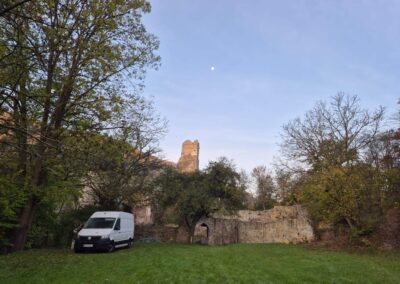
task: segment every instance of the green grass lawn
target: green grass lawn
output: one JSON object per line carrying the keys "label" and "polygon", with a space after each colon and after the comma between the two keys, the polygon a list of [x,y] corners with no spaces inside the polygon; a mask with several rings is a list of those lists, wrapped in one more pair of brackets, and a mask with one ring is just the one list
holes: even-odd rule
{"label": "green grass lawn", "polygon": [[113,253],[102,253],[76,254],[67,250],[33,250],[10,255],[0,256],[0,283],[383,283],[400,283],[400,253],[350,253],[308,249],[298,245],[268,244],[242,244],[212,247],[208,246],[172,244],[139,244],[130,249],[119,250]]}

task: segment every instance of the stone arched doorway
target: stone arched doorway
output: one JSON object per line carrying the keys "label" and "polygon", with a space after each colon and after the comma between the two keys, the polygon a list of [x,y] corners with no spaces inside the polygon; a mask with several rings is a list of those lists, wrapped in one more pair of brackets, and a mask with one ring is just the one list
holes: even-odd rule
{"label": "stone arched doorway", "polygon": [[196,224],[194,235],[194,242],[200,243],[203,244],[208,244],[210,233],[210,229],[208,225],[204,222],[200,222]]}

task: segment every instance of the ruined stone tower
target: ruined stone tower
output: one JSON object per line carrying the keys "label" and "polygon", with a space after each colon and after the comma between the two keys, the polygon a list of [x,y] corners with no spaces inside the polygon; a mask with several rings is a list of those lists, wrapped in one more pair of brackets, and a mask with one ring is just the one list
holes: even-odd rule
{"label": "ruined stone tower", "polygon": [[183,172],[193,172],[199,170],[199,144],[198,140],[194,140],[193,142],[189,140],[187,140],[183,142],[181,156],[177,164],[177,167],[178,171]]}

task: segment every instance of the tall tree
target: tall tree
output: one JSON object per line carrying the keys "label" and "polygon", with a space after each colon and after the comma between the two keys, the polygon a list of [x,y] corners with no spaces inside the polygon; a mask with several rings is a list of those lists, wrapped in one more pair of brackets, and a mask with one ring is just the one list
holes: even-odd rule
{"label": "tall tree", "polygon": [[281,150],[288,161],[294,160],[317,170],[326,167],[333,166],[348,165],[362,158],[367,146],[373,142],[378,134],[379,128],[383,119],[384,109],[380,108],[372,112],[361,108],[358,97],[340,93],[333,97],[330,103],[318,102],[313,109],[307,112],[303,118],[298,118],[283,126]]}
{"label": "tall tree", "polygon": [[85,141],[86,145],[83,156],[86,160],[82,162],[88,165],[87,173],[84,179],[87,189],[86,193],[91,197],[96,205],[103,210],[115,210],[120,209],[124,206],[128,208],[139,202],[142,202],[151,197],[150,187],[149,185],[156,175],[159,169],[163,167],[163,161],[155,156],[159,153],[158,142],[166,130],[166,122],[158,116],[152,104],[148,101],[142,98],[138,97],[136,103],[131,105],[131,110],[126,112],[124,116],[124,127],[116,129],[113,136],[94,135]]}
{"label": "tall tree", "polygon": [[276,200],[276,188],[271,173],[266,170],[268,169],[264,166],[258,166],[253,169],[251,174],[255,180],[257,193],[256,196],[256,208],[264,210],[267,209],[272,208]]}
{"label": "tall tree", "polygon": [[350,237],[356,239],[360,236],[370,234],[384,217],[385,213],[391,208],[396,207],[398,200],[397,180],[398,171],[393,169],[392,156],[392,145],[390,138],[393,134],[382,133],[381,129],[384,113],[383,108],[379,108],[372,112],[361,108],[358,97],[340,93],[331,99],[330,104],[320,102],[302,118],[291,121],[283,127],[283,135],[282,152],[287,160],[293,160],[302,163],[303,171],[298,177],[299,196],[302,203],[306,205],[316,221],[323,221],[334,226],[342,226],[347,224],[350,232]]}
{"label": "tall tree", "polygon": [[33,0],[17,7],[0,18],[0,43],[6,48],[1,50],[1,64],[6,67],[0,77],[0,106],[12,115],[11,123],[0,123],[1,127],[9,130],[16,141],[8,144],[14,147],[18,158],[21,177],[21,189],[27,192],[26,204],[21,211],[18,228],[15,232],[13,250],[23,249],[37,207],[40,201],[40,192],[45,188],[47,176],[51,166],[50,160],[62,150],[64,139],[85,131],[97,131],[118,126],[109,122],[120,122],[115,114],[122,111],[121,105],[130,103],[129,93],[120,91],[126,79],[139,83],[143,78],[145,68],[157,66],[159,59],[153,52],[158,48],[158,40],[147,32],[141,21],[142,14],[150,12],[149,2],[138,0],[121,1],[117,0],[92,1],[76,0]]}
{"label": "tall tree", "polygon": [[298,185],[298,176],[294,175],[289,171],[281,168],[277,168],[275,174],[276,172],[275,181],[276,181],[277,199],[281,204],[289,204],[296,203],[297,201],[296,193]]}

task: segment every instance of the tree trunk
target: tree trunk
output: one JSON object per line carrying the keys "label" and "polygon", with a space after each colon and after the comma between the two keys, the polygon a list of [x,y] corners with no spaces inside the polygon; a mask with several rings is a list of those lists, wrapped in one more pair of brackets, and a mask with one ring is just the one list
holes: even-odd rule
{"label": "tree trunk", "polygon": [[186,217],[183,223],[184,223],[183,225],[188,234],[188,237],[187,242],[190,244],[192,244],[196,226],[200,218],[196,218],[192,220],[188,220]]}
{"label": "tree trunk", "polygon": [[44,176],[43,161],[45,152],[45,148],[43,145],[39,145],[38,157],[35,163],[35,166],[33,170],[32,181],[30,187],[30,195],[19,217],[19,222],[18,227],[14,230],[13,239],[13,246],[11,249],[12,252],[20,251],[24,249],[27,238],[33,222],[39,200],[34,194],[32,189],[38,187],[42,185],[44,181]]}
{"label": "tree trunk", "polygon": [[189,235],[189,243],[191,244],[193,243],[193,239],[195,231],[196,224],[195,224],[190,228]]}
{"label": "tree trunk", "polygon": [[[27,61],[25,51],[23,48],[19,47],[17,51],[18,53],[19,61],[16,68],[15,73],[20,75],[16,87],[18,97],[15,103],[13,115],[16,129],[14,136],[15,135],[18,145],[18,169],[19,175],[18,180],[19,190],[24,191],[26,190],[27,175],[28,151],[28,139],[34,139],[28,136],[28,109],[27,94],[28,96],[27,84],[29,76],[29,71],[26,66],[30,65]],[[18,225],[12,232],[12,240],[13,245],[9,250],[13,252],[23,250],[32,224],[38,201],[32,193],[30,193],[29,197],[20,213]],[[26,42],[26,33],[29,28],[26,21],[21,21],[17,28],[17,36],[18,46],[24,46]]]}
{"label": "tree trunk", "polygon": [[184,220],[182,220],[180,227],[180,228],[184,229],[181,231],[184,232],[184,236],[181,235],[181,236],[180,240],[190,244],[192,243],[193,235],[194,231],[194,227],[192,228],[191,224],[185,217]]}
{"label": "tree trunk", "polygon": [[189,225],[187,221],[185,220],[182,225],[183,229],[184,227],[184,232],[185,230],[187,234],[186,237],[187,237],[186,242],[190,244],[191,242],[192,244],[192,239],[191,230]]}
{"label": "tree trunk", "polygon": [[345,217],[345,219],[351,230],[352,228],[353,230],[354,226],[351,221],[348,217]]}
{"label": "tree trunk", "polygon": [[19,226],[15,229],[13,239],[13,246],[11,249],[12,252],[20,251],[24,249],[25,244],[27,240],[28,234],[31,228],[33,220],[37,207],[38,202],[34,196],[31,196],[28,200],[23,210],[22,211],[19,221]]}

